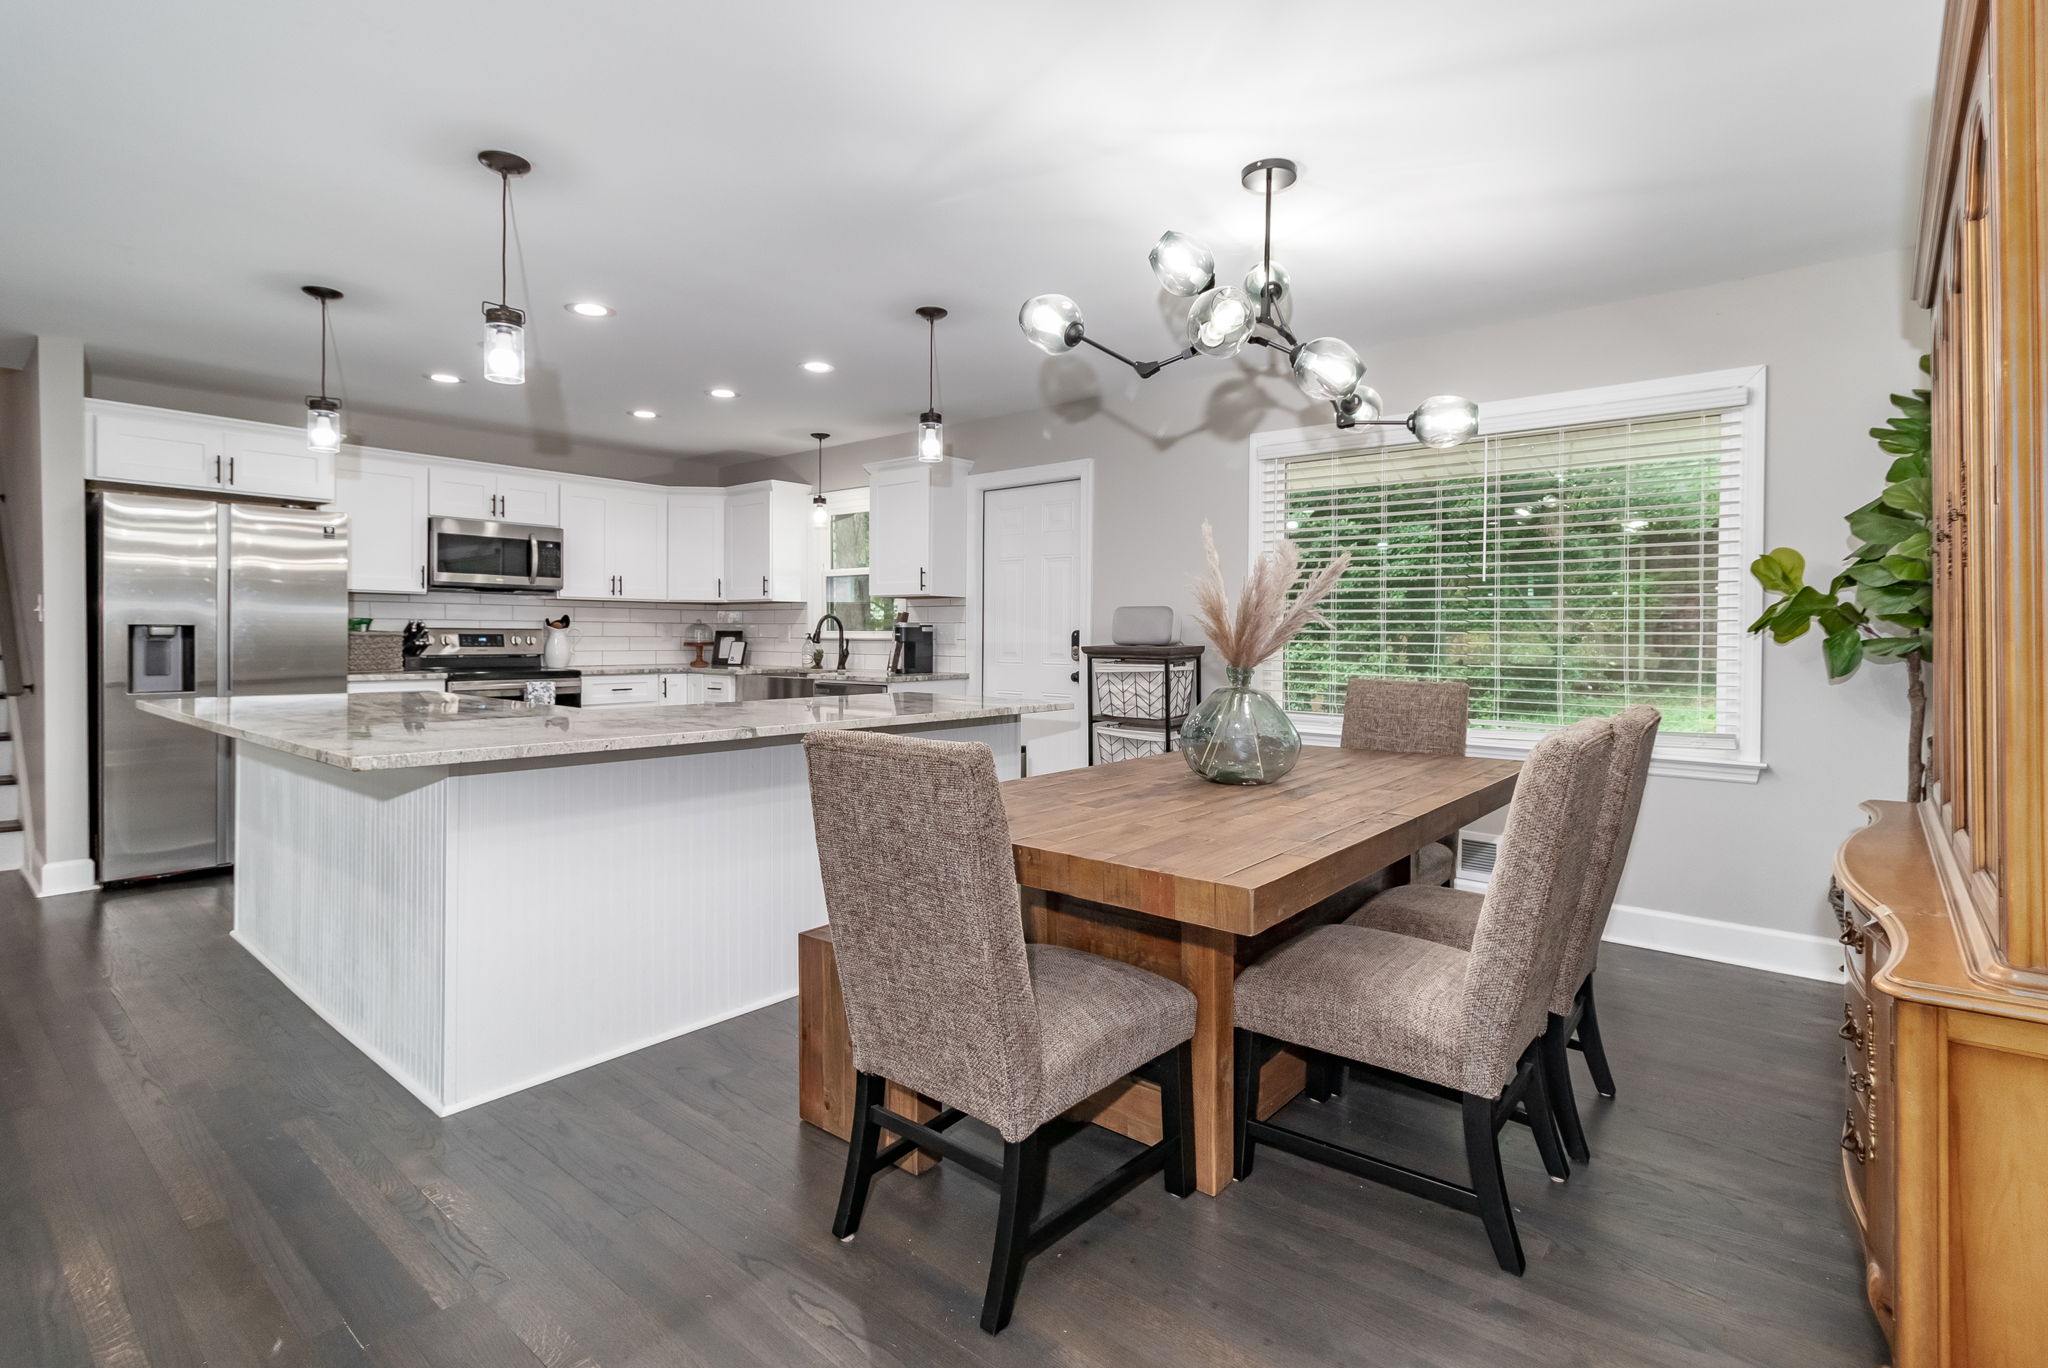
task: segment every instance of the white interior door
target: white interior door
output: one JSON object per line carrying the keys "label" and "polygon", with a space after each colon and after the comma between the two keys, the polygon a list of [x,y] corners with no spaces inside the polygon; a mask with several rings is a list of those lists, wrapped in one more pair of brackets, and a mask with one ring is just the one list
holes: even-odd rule
{"label": "white interior door", "polygon": [[982,687],[985,695],[1068,699],[1074,707],[1057,712],[1020,717],[1026,775],[1077,768],[1086,764],[1086,726],[1077,645],[1087,606],[1082,602],[1080,480],[1066,480],[986,491],[983,497]]}

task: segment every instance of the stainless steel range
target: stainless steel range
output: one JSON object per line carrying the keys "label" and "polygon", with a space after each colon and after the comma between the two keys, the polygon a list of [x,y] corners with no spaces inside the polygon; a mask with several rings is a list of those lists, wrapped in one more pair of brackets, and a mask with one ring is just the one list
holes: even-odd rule
{"label": "stainless steel range", "polygon": [[[428,628],[426,646],[406,663],[408,668],[445,674],[447,692],[519,700],[545,695],[535,700],[580,706],[581,676],[576,670],[548,668],[542,661],[543,632],[539,627],[477,628]],[[529,691],[529,684],[546,686]]]}

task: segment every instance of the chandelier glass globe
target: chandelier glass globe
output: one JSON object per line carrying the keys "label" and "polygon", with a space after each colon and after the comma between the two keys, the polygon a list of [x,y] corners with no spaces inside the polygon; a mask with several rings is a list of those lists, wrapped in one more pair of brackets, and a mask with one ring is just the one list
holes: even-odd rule
{"label": "chandelier glass globe", "polygon": [[1411,413],[1407,426],[1419,440],[1432,447],[1442,449],[1458,446],[1475,435],[1479,425],[1478,405],[1467,399],[1450,395],[1439,395],[1426,399]]}
{"label": "chandelier glass globe", "polygon": [[1339,412],[1357,422],[1370,423],[1379,419],[1383,410],[1383,401],[1378,392],[1370,386],[1360,383],[1348,397],[1336,402]]}
{"label": "chandelier glass globe", "polygon": [[1358,387],[1365,367],[1354,349],[1340,339],[1323,336],[1297,347],[1292,357],[1293,370],[1299,387],[1312,398],[1334,402],[1342,400]]}
{"label": "chandelier glass globe", "polygon": [[1019,325],[1025,336],[1036,346],[1047,354],[1056,355],[1070,351],[1080,341],[1082,317],[1079,307],[1071,298],[1060,294],[1051,293],[1035,296],[1025,302],[1019,312]]}
{"label": "chandelier glass globe", "polygon": [[1252,332],[1257,322],[1257,309],[1250,297],[1234,286],[1219,286],[1204,292],[1190,309],[1187,325],[1187,341],[1197,352],[1214,357],[1227,358],[1236,355]]}
{"label": "chandelier glass globe", "polygon": [[1269,279],[1278,287],[1273,297],[1273,316],[1285,323],[1290,316],[1293,298],[1290,277],[1285,268],[1276,263],[1269,268],[1264,263],[1254,266],[1246,274],[1243,287],[1256,303],[1260,303]]}
{"label": "chandelier glass globe", "polygon": [[1206,246],[1186,235],[1169,230],[1161,236],[1150,252],[1149,261],[1160,286],[1173,295],[1187,297],[1199,295],[1213,283],[1215,271],[1215,256]]}

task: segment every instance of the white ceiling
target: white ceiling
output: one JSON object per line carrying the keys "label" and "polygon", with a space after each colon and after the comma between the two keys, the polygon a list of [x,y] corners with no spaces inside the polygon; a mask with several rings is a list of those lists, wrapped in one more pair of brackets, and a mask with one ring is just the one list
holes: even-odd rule
{"label": "white ceiling", "polygon": [[[349,404],[470,426],[536,429],[690,455],[789,453],[815,428],[853,439],[907,429],[924,406],[924,330],[914,306],[941,303],[942,409],[955,420],[1036,406],[1041,361],[1013,323],[1023,297],[1054,289],[1079,299],[1095,337],[1135,355],[1172,351],[1145,253],[1167,226],[1205,238],[1232,279],[1257,253],[1259,201],[1237,186],[1237,167],[1261,155],[1297,158],[1303,183],[1276,201],[1276,258],[1294,273],[1297,329],[1346,337],[1363,352],[1402,337],[1902,245],[1914,197],[1940,17],[1938,0],[1474,3],[938,3],[417,0],[7,3],[0,86],[0,365],[39,332],[83,337],[96,373],[297,399],[315,380],[316,309],[295,287],[326,282],[347,292],[333,314]],[[514,191],[521,244],[512,300],[530,308],[531,381],[521,390],[480,382],[478,302],[496,294],[497,181],[472,160],[483,147],[511,148],[536,164]],[[562,307],[585,296],[615,305],[617,318],[586,322]],[[431,369],[460,370],[462,386],[426,382]],[[797,368],[812,356],[838,364],[823,378]]]}

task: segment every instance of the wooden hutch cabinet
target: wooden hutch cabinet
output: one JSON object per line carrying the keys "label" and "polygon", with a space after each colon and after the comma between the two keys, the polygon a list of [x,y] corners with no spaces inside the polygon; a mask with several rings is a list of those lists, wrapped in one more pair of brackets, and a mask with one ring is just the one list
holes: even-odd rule
{"label": "wooden hutch cabinet", "polygon": [[1932,786],[1924,803],[1869,802],[1873,820],[1837,852],[1835,900],[1849,967],[1841,1031],[1848,1075],[1842,1161],[1848,1200],[1863,1233],[1869,1297],[1901,1368],[2008,1368],[2048,1364],[2048,573],[2048,473],[2043,464],[2044,346],[2043,85],[2048,23],[2033,0],[1951,0],[1946,17],[1914,288],[1933,320],[1935,658],[1932,664]]}

